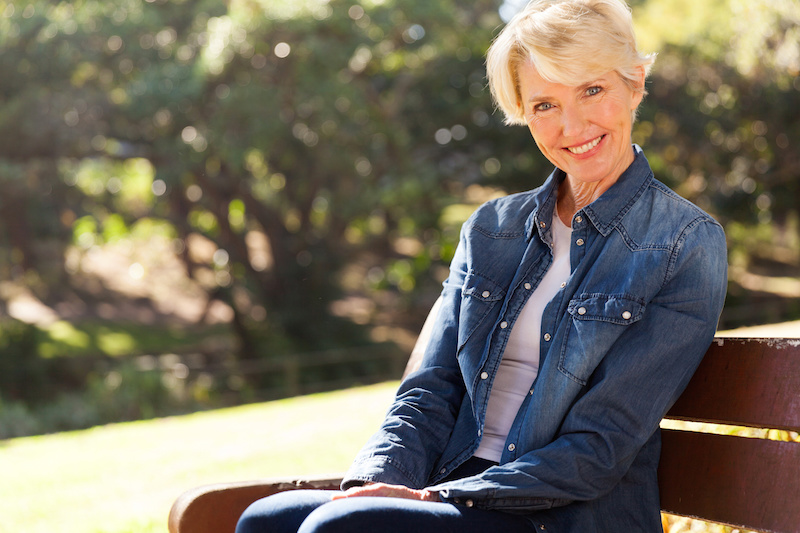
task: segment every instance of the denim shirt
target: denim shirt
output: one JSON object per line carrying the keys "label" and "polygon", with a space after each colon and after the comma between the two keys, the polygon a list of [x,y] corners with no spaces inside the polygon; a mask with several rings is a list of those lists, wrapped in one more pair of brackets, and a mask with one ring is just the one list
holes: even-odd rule
{"label": "denim shirt", "polygon": [[510,333],[523,306],[552,263],[551,226],[558,186],[566,175],[557,168],[540,188],[491,201],[481,206],[462,227],[460,241],[442,290],[440,310],[420,368],[404,380],[382,426],[358,454],[343,482],[344,489],[370,480],[438,491],[442,501],[527,515],[536,530],[558,532],[661,531],[656,471],[660,453],[659,422],[687,384],[713,338],[727,287],[726,241],[720,224],[656,180],[640,147],[634,146],[635,160],[611,188],[573,216],[569,280],[545,308],[540,332],[540,370],[512,425],[500,464],[468,478],[442,481],[473,454],[479,445],[491,387]]}

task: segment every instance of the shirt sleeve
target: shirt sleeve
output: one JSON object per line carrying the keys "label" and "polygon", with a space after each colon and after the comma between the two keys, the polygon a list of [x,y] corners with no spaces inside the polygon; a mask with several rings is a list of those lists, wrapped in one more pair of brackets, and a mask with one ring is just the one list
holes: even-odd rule
{"label": "shirt sleeve", "polygon": [[432,470],[448,442],[466,391],[462,375],[456,359],[459,311],[462,287],[467,273],[464,229],[441,294],[441,305],[419,369],[407,377],[401,384],[395,399],[378,431],[371,437],[355,458],[342,483],[343,489],[369,482],[381,482],[421,488],[427,484]]}

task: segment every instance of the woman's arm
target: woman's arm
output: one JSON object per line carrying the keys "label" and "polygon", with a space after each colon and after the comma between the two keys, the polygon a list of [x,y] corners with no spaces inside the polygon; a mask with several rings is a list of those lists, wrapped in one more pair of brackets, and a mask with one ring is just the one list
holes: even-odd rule
{"label": "woman's arm", "polygon": [[440,305],[420,367],[403,381],[380,429],[370,439],[358,454],[343,481],[342,488],[346,489],[368,482],[378,482],[420,489],[427,483],[432,469],[448,441],[466,390],[456,358],[459,310],[461,302],[461,289],[467,272],[465,243],[462,235],[440,297]]}

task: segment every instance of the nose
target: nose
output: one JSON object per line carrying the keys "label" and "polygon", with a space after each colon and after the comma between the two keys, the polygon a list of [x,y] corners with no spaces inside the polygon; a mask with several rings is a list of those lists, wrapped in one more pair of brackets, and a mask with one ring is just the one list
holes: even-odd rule
{"label": "nose", "polygon": [[562,109],[561,117],[562,121],[562,132],[565,137],[580,137],[587,122],[583,113],[579,106],[571,105],[564,105]]}

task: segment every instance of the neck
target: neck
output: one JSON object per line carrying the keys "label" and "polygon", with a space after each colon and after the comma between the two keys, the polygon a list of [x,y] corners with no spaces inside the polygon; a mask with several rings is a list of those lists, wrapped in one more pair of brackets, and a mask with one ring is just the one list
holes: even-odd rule
{"label": "neck", "polygon": [[559,186],[557,202],[557,213],[566,226],[570,227],[572,218],[576,212],[588,205],[601,196],[613,183],[606,184],[601,182],[591,183],[581,182],[569,176]]}
{"label": "neck", "polygon": [[588,182],[582,181],[568,174],[559,187],[557,199],[557,212],[562,221],[569,227],[572,219],[576,212],[593,202],[609,189],[619,178],[624,170],[632,164],[635,158],[632,150],[627,158],[620,167],[619,173],[594,182]]}

